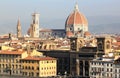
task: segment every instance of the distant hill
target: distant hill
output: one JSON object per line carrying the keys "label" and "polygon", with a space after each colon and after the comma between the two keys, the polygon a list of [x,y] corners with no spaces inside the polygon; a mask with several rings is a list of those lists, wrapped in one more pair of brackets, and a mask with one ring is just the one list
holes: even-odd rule
{"label": "distant hill", "polygon": [[113,23],[111,24],[107,24],[95,25],[93,26],[94,25],[89,26],[89,31],[93,33],[120,33],[120,23]]}

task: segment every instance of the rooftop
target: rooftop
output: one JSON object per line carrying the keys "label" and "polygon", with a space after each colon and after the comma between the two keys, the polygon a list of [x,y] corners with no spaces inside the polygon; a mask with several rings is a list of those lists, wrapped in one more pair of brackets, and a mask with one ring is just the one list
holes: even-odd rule
{"label": "rooftop", "polygon": [[38,61],[47,60],[56,60],[56,58],[49,57],[41,56],[29,56],[23,59],[20,60],[34,60]]}
{"label": "rooftop", "polygon": [[2,50],[1,52],[0,50],[0,54],[13,55],[22,55],[20,54],[24,53],[24,51],[14,50]]}

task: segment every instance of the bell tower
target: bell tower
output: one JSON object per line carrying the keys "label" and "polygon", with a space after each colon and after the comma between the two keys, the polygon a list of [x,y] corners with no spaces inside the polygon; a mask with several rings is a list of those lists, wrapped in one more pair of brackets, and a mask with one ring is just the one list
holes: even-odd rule
{"label": "bell tower", "polygon": [[31,33],[31,37],[34,37],[39,38],[39,14],[37,13],[33,13],[32,16],[32,22],[31,26],[32,32]]}
{"label": "bell tower", "polygon": [[20,19],[18,19],[17,26],[17,38],[18,38],[22,37],[21,28]]}

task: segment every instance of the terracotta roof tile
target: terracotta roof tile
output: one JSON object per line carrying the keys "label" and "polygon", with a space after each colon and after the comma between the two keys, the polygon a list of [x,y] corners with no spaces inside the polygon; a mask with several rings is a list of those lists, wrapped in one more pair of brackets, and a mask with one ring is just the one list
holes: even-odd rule
{"label": "terracotta roof tile", "polygon": [[25,52],[23,51],[16,51],[6,50],[2,50],[1,52],[0,50],[0,54],[13,55],[20,55]]}
{"label": "terracotta roof tile", "polygon": [[23,59],[20,60],[39,60],[37,61],[46,60],[55,60],[57,58],[48,57],[44,57],[40,56],[42,57],[38,56],[29,56]]}
{"label": "terracotta roof tile", "polygon": [[79,11],[75,11],[69,15],[67,19],[67,23],[66,21],[67,24],[65,25],[78,24],[82,24],[83,26],[83,24],[87,26],[88,24],[87,20],[83,14],[82,15]]}

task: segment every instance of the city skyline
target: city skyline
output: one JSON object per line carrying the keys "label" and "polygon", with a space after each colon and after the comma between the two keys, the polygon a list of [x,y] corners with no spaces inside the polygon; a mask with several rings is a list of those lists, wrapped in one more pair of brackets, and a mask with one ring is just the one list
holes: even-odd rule
{"label": "city skyline", "polygon": [[22,28],[22,32],[25,34],[29,27],[30,26],[32,17],[31,18],[32,13],[36,12],[40,14],[40,27],[45,28],[55,28],[64,29],[65,27],[65,22],[68,16],[74,9],[74,7],[76,3],[77,2],[81,13],[85,15],[87,17],[89,25],[88,26],[94,27],[95,25],[99,25],[104,24],[102,25],[111,24],[118,24],[119,26],[120,15],[119,13],[120,11],[118,7],[120,7],[119,3],[120,1],[118,0],[114,1],[112,0],[98,1],[94,0],[90,1],[84,0],[85,1],[81,0],[77,1],[73,0],[67,1],[62,0],[58,1],[54,0],[48,1],[47,0],[41,1],[33,1],[35,0],[27,1],[19,1],[13,0],[9,1],[6,0],[2,1],[1,0],[0,6],[1,12],[0,17],[0,27],[2,27],[0,30],[0,34],[10,33],[8,32],[16,33],[16,27],[18,18],[20,18],[20,20]]}

